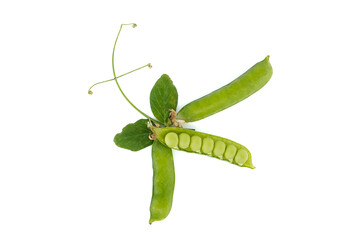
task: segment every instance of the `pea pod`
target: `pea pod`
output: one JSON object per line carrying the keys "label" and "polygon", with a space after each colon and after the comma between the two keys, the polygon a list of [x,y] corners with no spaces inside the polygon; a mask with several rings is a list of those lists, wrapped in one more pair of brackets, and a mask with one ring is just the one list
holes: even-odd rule
{"label": "pea pod", "polygon": [[194,122],[200,120],[223,110],[245,99],[263,87],[270,79],[272,75],[272,67],[269,61],[269,55],[264,60],[257,63],[240,76],[228,84],[219,89],[212,92],[184,106],[177,114],[177,120],[182,120],[186,122]]}
{"label": "pea pod", "polygon": [[255,168],[252,163],[252,159],[251,154],[248,149],[243,146],[242,145],[228,139],[188,129],[174,127],[156,128],[155,127],[152,129],[155,134],[157,139],[162,143],[170,148],[183,151],[201,154],[213,157],[224,160],[239,166],[246,167],[254,169]]}
{"label": "pea pod", "polygon": [[171,209],[172,205],[174,188],[175,184],[175,174],[172,150],[161,143],[159,141],[155,140],[152,146],[152,153],[153,175],[153,184],[152,197],[150,207],[150,218],[149,222],[150,224],[155,221],[159,221],[165,219],[168,215]]}

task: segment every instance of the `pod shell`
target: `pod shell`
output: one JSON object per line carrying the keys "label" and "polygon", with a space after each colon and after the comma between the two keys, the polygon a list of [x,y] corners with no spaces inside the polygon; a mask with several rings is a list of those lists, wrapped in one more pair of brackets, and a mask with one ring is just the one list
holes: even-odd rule
{"label": "pod shell", "polygon": [[269,55],[264,60],[257,63],[240,76],[228,84],[186,105],[178,112],[177,117],[178,120],[183,120],[186,122],[195,122],[219,112],[245,99],[253,94],[263,87],[270,79],[273,72],[272,67],[269,61]]}
{"label": "pod shell", "polygon": [[[209,138],[212,139],[215,144],[219,141],[224,143],[227,147],[231,146],[235,146],[236,150],[234,154],[233,159],[226,159],[224,156],[226,151],[225,149],[222,156],[215,155],[213,150],[210,154],[202,152],[202,147],[197,151],[193,151],[190,146],[184,149],[179,147],[180,143],[177,147],[171,147],[176,150],[180,150],[188,152],[200,154],[213,157],[230,162],[236,165],[243,167],[247,167],[253,169],[255,168],[252,162],[252,157],[250,152],[247,148],[240,144],[228,139],[217,136],[188,129],[173,127],[166,127],[164,128],[153,128],[154,134],[155,132],[156,137],[160,142],[166,146],[165,138],[168,133],[176,133],[179,137],[181,133],[185,133],[189,135],[191,139],[194,137],[198,137],[202,139],[202,141]],[[244,150],[247,154],[248,158],[241,166],[234,160],[236,153],[240,150]]]}
{"label": "pod shell", "polygon": [[166,218],[170,212],[172,205],[175,182],[175,174],[173,158],[172,150],[158,141],[155,140],[152,146],[152,154],[153,176],[153,184],[152,197],[150,207],[150,218],[149,223],[162,220]]}

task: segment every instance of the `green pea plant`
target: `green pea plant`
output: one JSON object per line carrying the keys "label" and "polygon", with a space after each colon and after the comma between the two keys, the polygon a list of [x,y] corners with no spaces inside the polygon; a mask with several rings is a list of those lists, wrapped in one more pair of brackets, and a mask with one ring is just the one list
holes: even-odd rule
{"label": "green pea plant", "polygon": [[172,149],[205,155],[227,161],[238,166],[254,169],[250,152],[247,148],[231,140],[190,129],[183,128],[184,124],[200,120],[219,112],[245,99],[259,90],[270,80],[273,71],[269,61],[269,56],[254,65],[237,78],[228,84],[186,105],[177,112],[178,96],[177,90],[169,76],[164,74],[157,80],[150,93],[150,102],[151,110],[156,119],[149,116],[136,107],[126,96],[120,86],[117,79],[130,73],[146,67],[152,68],[150,63],[127,73],[117,76],[115,71],[114,62],[115,49],[122,27],[128,25],[136,27],[134,23],[121,25],[114,44],[112,55],[112,67],[114,78],[94,84],[88,91],[89,95],[93,93],[91,89],[96,85],[105,82],[114,81],[127,102],[146,118],[129,124],[124,127],[121,132],[115,135],[114,142],[118,147],[134,151],[138,151],[152,145],[153,184],[149,223],[165,219],[171,210],[175,183],[175,173]]}

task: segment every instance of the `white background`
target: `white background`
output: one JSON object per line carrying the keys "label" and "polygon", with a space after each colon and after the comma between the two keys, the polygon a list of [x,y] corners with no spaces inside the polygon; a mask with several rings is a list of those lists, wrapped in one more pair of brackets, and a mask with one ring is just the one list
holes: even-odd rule
{"label": "white background", "polygon": [[[359,9],[355,1],[181,1],[39,1],[2,1],[0,5],[0,90],[0,239],[207,239],[211,237],[218,239],[360,239],[360,212],[359,201],[360,165],[359,142],[360,64]],[[113,82],[97,86],[90,97],[86,90],[95,82],[112,78],[111,55],[113,45],[120,23],[137,22],[138,28],[125,27],[121,35],[116,53],[116,67],[118,75],[151,62],[154,68],[139,71],[119,80],[123,89],[136,106],[150,114],[149,93],[156,80],[165,72],[171,77],[179,93],[179,109],[187,103],[228,83],[269,54],[274,73],[269,83],[250,98],[220,113],[187,126],[236,141],[251,149],[256,170],[241,168],[217,159],[175,151],[176,184],[172,211],[164,221],[148,224],[152,184],[151,147],[137,153],[117,148],[112,139],[125,125],[142,117],[123,98]]]}

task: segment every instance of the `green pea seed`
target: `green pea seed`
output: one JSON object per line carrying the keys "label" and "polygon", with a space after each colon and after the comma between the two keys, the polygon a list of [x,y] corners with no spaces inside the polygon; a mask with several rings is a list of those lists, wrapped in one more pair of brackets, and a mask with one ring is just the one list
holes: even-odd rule
{"label": "green pea seed", "polygon": [[191,142],[190,147],[192,151],[196,152],[200,152],[201,145],[202,143],[202,139],[198,136],[192,136],[191,138]]}
{"label": "green pea seed", "polygon": [[215,143],[214,152],[213,150],[214,155],[221,158],[225,151],[226,146],[224,142],[220,141],[218,141]]}
{"label": "green pea seed", "polygon": [[242,149],[240,149],[237,153],[235,157],[235,161],[238,165],[242,166],[247,160],[248,159],[248,155],[246,151]]}
{"label": "green pea seed", "polygon": [[202,148],[202,152],[206,154],[208,154],[212,153],[212,151],[214,147],[214,142],[211,138],[207,137],[208,138],[204,138]]}
{"label": "green pea seed", "polygon": [[189,135],[185,133],[181,133],[179,136],[179,147],[183,149],[185,149],[189,147],[190,143],[190,137]]}
{"label": "green pea seed", "polygon": [[237,150],[235,146],[233,145],[228,145],[225,152],[225,155],[224,155],[226,159],[230,160],[232,162]]}
{"label": "green pea seed", "polygon": [[172,132],[168,133],[165,137],[165,142],[168,147],[173,148],[177,148],[179,139],[178,140],[178,135],[176,133]]}

